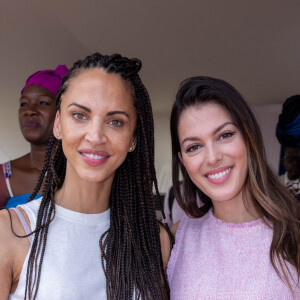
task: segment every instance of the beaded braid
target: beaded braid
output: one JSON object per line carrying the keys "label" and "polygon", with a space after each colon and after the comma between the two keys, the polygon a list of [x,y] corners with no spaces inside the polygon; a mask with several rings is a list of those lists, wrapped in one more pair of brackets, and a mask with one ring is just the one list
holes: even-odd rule
{"label": "beaded braid", "polygon": [[[99,239],[102,264],[106,278],[107,288],[107,296],[109,300],[132,299],[134,294],[136,299],[165,299],[169,289],[165,273],[163,267],[159,234],[160,229],[156,218],[153,191],[153,183],[157,194],[159,195],[154,163],[154,130],[152,110],[149,96],[138,74],[142,64],[138,59],[129,59],[117,54],[106,56],[96,53],[76,62],[62,81],[61,87],[57,94],[56,101],[57,108],[60,113],[61,96],[68,90],[69,82],[81,72],[89,69],[102,68],[108,73],[119,74],[131,87],[137,112],[136,141],[136,149],[128,154],[124,162],[116,171],[112,186],[110,198],[110,227]],[[55,205],[54,198],[56,191],[60,189],[65,179],[66,167],[66,158],[63,152],[61,140],[56,140],[52,134],[47,151],[44,167],[34,191],[29,200],[30,201],[35,197],[41,186],[45,175],[46,179],[42,194],[42,200],[38,212],[34,237],[28,263],[26,283],[25,299],[36,299],[38,290],[49,225],[55,216]],[[163,283],[160,277],[163,276]]]}

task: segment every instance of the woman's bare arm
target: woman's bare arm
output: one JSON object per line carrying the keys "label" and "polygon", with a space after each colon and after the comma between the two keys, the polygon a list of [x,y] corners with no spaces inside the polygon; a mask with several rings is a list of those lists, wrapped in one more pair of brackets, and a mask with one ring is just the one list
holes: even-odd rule
{"label": "woman's bare arm", "polygon": [[[7,210],[1,210],[0,213],[0,300],[7,300],[10,293],[12,293],[16,290],[24,262],[30,246],[29,240],[26,238],[20,238],[14,235],[11,228],[11,223],[9,215]],[[21,223],[15,212],[10,210],[10,212],[12,219],[13,228],[16,234],[23,236],[25,232]],[[27,216],[22,209],[21,211],[26,221],[29,226],[29,220]]]}
{"label": "woman's bare arm", "polygon": [[175,238],[176,234],[176,233],[180,223],[180,221],[178,221],[178,222],[174,224],[171,228],[171,232],[174,236]]}
{"label": "woman's bare arm", "polygon": [[166,229],[162,224],[159,224],[160,228],[160,235],[161,249],[163,264],[165,272],[166,271],[172,248],[171,238]]}
{"label": "woman's bare arm", "polygon": [[14,260],[13,258],[14,248],[13,250],[14,244],[14,238],[13,234],[11,230],[9,216],[7,210],[1,210],[0,213],[0,300],[7,300],[9,296],[11,289],[13,277],[14,277],[12,272],[13,270],[13,264]]}

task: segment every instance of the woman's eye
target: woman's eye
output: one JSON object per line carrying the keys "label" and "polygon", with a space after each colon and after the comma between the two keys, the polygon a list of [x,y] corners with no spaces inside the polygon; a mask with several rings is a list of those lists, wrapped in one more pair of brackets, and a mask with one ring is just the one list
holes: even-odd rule
{"label": "woman's eye", "polygon": [[109,124],[115,127],[119,127],[123,125],[123,123],[121,121],[117,120],[112,120],[108,122],[110,123]]}
{"label": "woman's eye", "polygon": [[25,102],[21,102],[20,105],[20,107],[24,107],[28,104]]}
{"label": "woman's eye", "polygon": [[84,114],[80,113],[74,113],[73,115],[75,119],[80,120],[86,120],[86,118]]}
{"label": "woman's eye", "polygon": [[234,132],[225,132],[227,133],[223,133],[220,137],[219,139],[221,140],[230,138],[231,137],[236,133]]}
{"label": "woman's eye", "polygon": [[191,146],[186,149],[186,153],[194,152],[195,151],[201,148],[201,145],[193,145]]}
{"label": "woman's eye", "polygon": [[40,105],[44,105],[49,106],[50,104],[49,103],[45,101],[41,101],[40,104]]}

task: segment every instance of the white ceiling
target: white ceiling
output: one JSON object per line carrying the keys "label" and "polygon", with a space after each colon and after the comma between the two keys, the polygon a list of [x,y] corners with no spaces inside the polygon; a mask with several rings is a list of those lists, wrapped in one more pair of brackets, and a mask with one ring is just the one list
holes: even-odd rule
{"label": "white ceiling", "polygon": [[231,82],[251,103],[281,102],[289,96],[299,92],[300,64],[300,1],[286,0],[204,0],[192,1],[162,0],[158,1],[130,0],[117,1],[111,0],[25,0],[1,0],[0,15],[0,49],[1,69],[0,74],[1,102],[17,102],[20,91],[28,75],[39,69],[51,68],[64,63],[71,66],[74,61],[96,51],[106,54],[117,52],[127,56],[140,58],[143,63],[141,76],[151,96],[155,112],[169,111],[179,83],[186,77],[194,75],[206,75],[218,77]]}

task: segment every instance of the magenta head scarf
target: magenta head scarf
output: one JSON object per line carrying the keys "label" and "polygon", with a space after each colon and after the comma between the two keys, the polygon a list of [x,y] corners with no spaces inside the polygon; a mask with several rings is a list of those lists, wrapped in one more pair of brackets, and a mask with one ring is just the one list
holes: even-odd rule
{"label": "magenta head scarf", "polygon": [[68,69],[65,65],[58,65],[55,70],[45,70],[39,71],[35,73],[28,77],[27,81],[21,92],[21,96],[22,95],[25,89],[29,86],[34,85],[38,85],[42,86],[52,92],[54,96],[55,96],[57,92],[60,87],[62,78],[67,74],[69,70]]}

